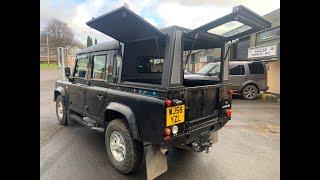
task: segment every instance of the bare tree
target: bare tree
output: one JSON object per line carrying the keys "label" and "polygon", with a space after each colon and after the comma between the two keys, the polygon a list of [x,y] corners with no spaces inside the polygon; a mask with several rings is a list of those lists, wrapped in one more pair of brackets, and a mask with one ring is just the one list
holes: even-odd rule
{"label": "bare tree", "polygon": [[72,47],[76,47],[82,49],[86,47],[80,42],[76,39],[75,38],[71,46]]}
{"label": "bare tree", "polygon": [[67,26],[69,25],[68,24],[60,20],[56,19],[52,19],[49,23],[45,30],[40,34],[40,41],[43,43],[47,42],[46,41],[46,36],[48,35],[49,42],[50,44],[50,48],[55,49],[58,47],[64,47],[71,46],[75,45],[74,36],[74,34],[71,28]]}

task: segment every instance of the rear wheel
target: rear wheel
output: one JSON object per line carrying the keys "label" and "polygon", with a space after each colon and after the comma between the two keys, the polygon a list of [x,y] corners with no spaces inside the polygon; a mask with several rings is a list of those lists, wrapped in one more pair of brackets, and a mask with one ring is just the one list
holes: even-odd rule
{"label": "rear wheel", "polygon": [[258,94],[258,90],[256,86],[252,85],[247,85],[243,88],[242,93],[242,97],[247,100],[252,100],[256,98]]}
{"label": "rear wheel", "polygon": [[67,111],[65,110],[67,110],[63,99],[60,94],[56,99],[56,112],[57,118],[60,124],[64,125],[68,125],[66,113]]}
{"label": "rear wheel", "polygon": [[127,125],[124,121],[120,119],[116,119],[111,121],[107,127],[105,137],[105,144],[108,156],[112,164],[119,172],[124,173],[130,173],[136,170],[140,163],[142,159],[143,155],[143,146],[142,142],[134,140],[131,136],[129,129]]}

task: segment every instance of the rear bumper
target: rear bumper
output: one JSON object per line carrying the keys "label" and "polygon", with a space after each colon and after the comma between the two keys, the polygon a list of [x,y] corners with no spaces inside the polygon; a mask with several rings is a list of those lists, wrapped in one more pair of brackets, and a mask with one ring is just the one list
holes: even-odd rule
{"label": "rear bumper", "polygon": [[216,118],[198,125],[195,127],[191,127],[187,130],[181,134],[171,137],[169,141],[166,141],[166,145],[178,147],[186,149],[193,150],[192,143],[197,141],[198,142],[202,145],[210,141],[209,137],[212,133],[216,132],[224,126],[228,120],[229,119],[220,119]]}

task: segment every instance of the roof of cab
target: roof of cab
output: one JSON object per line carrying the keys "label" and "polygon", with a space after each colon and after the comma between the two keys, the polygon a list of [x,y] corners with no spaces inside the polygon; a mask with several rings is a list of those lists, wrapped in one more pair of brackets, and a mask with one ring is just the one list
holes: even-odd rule
{"label": "roof of cab", "polygon": [[97,44],[81,50],[76,54],[81,54],[95,52],[100,51],[111,50],[118,49],[120,46],[118,41],[112,40],[113,41],[109,41]]}
{"label": "roof of cab", "polygon": [[[96,44],[87,48],[80,50],[77,54],[91,53],[94,52],[100,51],[111,50],[120,48],[119,41],[113,40],[105,42],[97,44]],[[189,29],[177,26],[173,25],[175,26],[170,26],[160,29],[161,32],[165,34],[169,31],[173,29],[177,29],[185,32],[189,32],[191,30]],[[197,46],[196,45],[194,49],[196,49]]]}

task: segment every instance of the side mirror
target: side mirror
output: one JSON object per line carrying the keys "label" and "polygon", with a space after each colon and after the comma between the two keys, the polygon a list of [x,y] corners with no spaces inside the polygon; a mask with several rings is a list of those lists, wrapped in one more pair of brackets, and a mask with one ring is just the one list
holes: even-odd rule
{"label": "side mirror", "polygon": [[65,74],[66,78],[68,78],[69,79],[71,74],[70,69],[70,67],[65,67]]}

